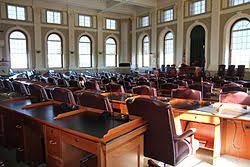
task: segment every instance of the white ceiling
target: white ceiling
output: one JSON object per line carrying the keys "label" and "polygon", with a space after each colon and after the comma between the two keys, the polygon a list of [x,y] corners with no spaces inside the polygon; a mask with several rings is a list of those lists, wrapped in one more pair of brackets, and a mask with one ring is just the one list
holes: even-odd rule
{"label": "white ceiling", "polygon": [[143,12],[151,9],[157,7],[157,0],[44,0],[51,3],[56,3],[70,6],[79,7],[95,10],[99,13],[104,13],[109,12],[129,15],[133,15],[137,13]]}

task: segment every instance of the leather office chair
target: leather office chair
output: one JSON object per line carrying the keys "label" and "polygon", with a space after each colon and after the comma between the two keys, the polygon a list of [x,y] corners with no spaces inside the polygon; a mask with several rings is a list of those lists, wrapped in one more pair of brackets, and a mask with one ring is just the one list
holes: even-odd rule
{"label": "leather office chair", "polygon": [[[134,99],[128,99],[126,102],[129,114],[134,115],[141,116],[144,120],[148,122],[147,130],[144,135],[144,156],[160,161],[166,164],[172,165],[174,166],[178,164],[183,160],[190,154],[194,152],[194,148],[190,145],[194,141],[194,137],[195,129],[191,129],[186,131],[181,135],[177,135],[175,127],[173,114],[170,106],[160,101],[148,99],[149,98],[143,98],[139,97]],[[191,136],[191,143],[186,139]]]}
{"label": "leather office chair", "polygon": [[232,81],[232,83],[224,84],[222,88],[222,92],[225,92],[223,93],[227,92],[238,91],[247,92],[247,88],[244,88],[242,84],[233,83]]}
{"label": "leather office chair", "polygon": [[158,91],[159,96],[165,96],[170,97],[171,96],[171,92],[173,89],[177,89],[178,87],[178,85],[177,84],[169,83],[165,83],[160,85],[160,89]]}
{"label": "leather office chair", "polygon": [[189,86],[190,89],[201,91],[203,95],[203,97],[207,98],[211,96],[213,92],[213,83],[205,82],[203,82],[203,87],[202,89],[202,84],[200,83],[196,83]]}
{"label": "leather office chair", "polygon": [[74,105],[76,105],[76,104],[72,91],[70,91],[70,90],[66,88],[57,87],[55,88],[51,91],[51,95],[53,100],[62,102],[67,103]]}
{"label": "leather office chair", "polygon": [[84,83],[85,88],[86,90],[90,90],[101,91],[101,90],[98,83],[95,81],[88,81]]}
{"label": "leather office chair", "polygon": [[125,93],[123,86],[119,84],[114,83],[110,83],[106,85],[105,84],[105,89],[109,92],[116,92]]}
{"label": "leather office chair", "polygon": [[88,92],[86,91],[77,95],[77,100],[79,105],[91,108],[94,108],[99,109],[104,111],[113,112],[112,106],[110,102],[109,101],[108,97],[98,94],[92,92]]}
{"label": "leather office chair", "polygon": [[218,66],[218,70],[217,75],[220,77],[224,77],[225,75],[225,71],[226,65],[222,65],[222,64]]}
{"label": "leather office chair", "polygon": [[47,100],[48,98],[47,92],[45,91],[44,87],[40,86],[42,85],[34,84],[32,84],[28,86],[29,92],[30,92],[30,96],[33,97],[42,99]]}
{"label": "leather office chair", "polygon": [[132,88],[132,93],[135,94],[142,95],[157,96],[157,93],[155,88],[152,88],[148,86],[144,85],[140,86],[137,86]]}
{"label": "leather office chair", "polygon": [[184,88],[181,88],[177,89],[173,89],[171,93],[172,98],[177,98],[184,99],[195,100],[199,101],[203,100],[201,98],[201,91],[194,90],[192,89]]}
{"label": "leather office chair", "polygon": [[22,95],[26,96],[30,94],[29,93],[27,89],[24,84],[16,81],[13,81],[12,84],[14,88],[14,91],[19,94]]}
{"label": "leather office chair", "polygon": [[232,103],[246,105],[250,105],[250,95],[248,95],[248,94],[244,92],[237,91],[235,92],[221,93],[219,97],[219,102],[226,103]]}
{"label": "leather office chair", "polygon": [[12,92],[14,91],[14,88],[12,82],[8,80],[4,80],[3,83],[5,91],[6,90]]}
{"label": "leather office chair", "polygon": [[47,81],[48,83],[52,85],[57,85],[57,82],[55,78],[49,77],[48,76]]}
{"label": "leather office chair", "polygon": [[245,71],[245,65],[238,65],[238,66],[236,74],[238,78],[239,77],[240,80],[244,79]]}
{"label": "leather office chair", "polygon": [[69,83],[64,79],[59,78],[57,81],[57,86],[62,87],[69,87]]}

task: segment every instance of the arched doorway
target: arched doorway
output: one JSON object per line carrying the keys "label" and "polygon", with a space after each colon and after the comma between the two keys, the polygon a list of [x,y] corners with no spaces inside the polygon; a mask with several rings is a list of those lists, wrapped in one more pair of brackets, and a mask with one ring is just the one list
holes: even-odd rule
{"label": "arched doorway", "polygon": [[191,32],[190,39],[191,43],[190,48],[190,65],[192,66],[205,67],[206,60],[205,57],[205,29],[200,25],[198,25],[194,27]]}

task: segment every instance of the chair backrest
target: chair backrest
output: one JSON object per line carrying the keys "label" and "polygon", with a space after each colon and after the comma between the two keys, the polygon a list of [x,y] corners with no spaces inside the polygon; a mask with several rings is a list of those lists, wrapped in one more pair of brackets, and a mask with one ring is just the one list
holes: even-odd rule
{"label": "chair backrest", "polygon": [[101,90],[98,83],[95,81],[88,81],[84,83],[85,89],[88,90],[93,90],[100,91]]}
{"label": "chair backrest", "polygon": [[176,68],[171,66],[170,68],[169,66],[168,72],[167,76],[168,74],[168,77],[176,77],[177,76],[177,72]]}
{"label": "chair backrest", "polygon": [[42,85],[34,84],[32,84],[28,86],[29,91],[31,96],[33,97],[47,100],[48,98],[47,92],[45,91],[44,87],[40,86]]}
{"label": "chair backrest", "polygon": [[160,89],[164,89],[168,90],[177,89],[178,87],[178,85],[173,83],[165,83],[160,85]]}
{"label": "chair backrest", "polygon": [[72,79],[68,81],[69,85],[69,87],[75,87],[80,88],[80,86],[79,81],[75,80],[72,80]]}
{"label": "chair backrest", "polygon": [[66,88],[57,87],[55,88],[51,91],[52,98],[53,100],[62,102],[67,103],[74,105],[76,104],[73,94],[70,90]]}
{"label": "chair backrest", "polygon": [[144,120],[148,122],[147,130],[144,135],[144,156],[149,157],[162,162],[169,164],[175,164],[176,158],[175,158],[177,153],[174,141],[174,137],[176,134],[174,120],[172,112],[170,107],[166,104],[160,101],[148,99],[149,98],[137,98],[133,99],[128,99],[126,102],[129,114],[132,115],[141,116]]}
{"label": "chair backrest", "polygon": [[201,95],[201,91],[199,91],[187,88],[180,88],[178,89],[173,89],[171,93],[172,98],[179,98],[184,99],[195,100],[199,101],[202,100]]}
{"label": "chair backrest", "polygon": [[218,76],[224,77],[223,76],[225,75],[225,71],[226,65],[222,65],[222,64],[218,66]]}
{"label": "chair backrest", "polygon": [[213,83],[205,82],[203,84],[203,90],[202,89],[202,84],[201,83],[197,83],[190,85],[189,84],[189,88],[194,90],[203,91],[203,93],[206,94],[206,93],[210,93],[211,94],[213,90]]}
{"label": "chair backrest", "polygon": [[236,71],[235,70],[235,65],[229,65],[228,68],[227,72],[227,76],[231,76],[229,77],[234,76],[235,76]]}
{"label": "chair backrest", "polygon": [[240,78],[238,79],[243,79],[245,74],[245,65],[238,65],[237,72],[237,76]]}
{"label": "chair backrest", "polygon": [[225,92],[223,93],[227,92],[231,92],[238,91],[247,92],[247,89],[243,87],[243,85],[242,84],[232,83],[227,83],[229,84],[224,84],[222,88],[222,92]]}
{"label": "chair backrest", "polygon": [[49,77],[48,76],[47,81],[48,83],[53,85],[57,85],[57,82],[55,78]]}
{"label": "chair backrest", "polygon": [[5,89],[9,91],[14,91],[14,88],[12,82],[8,80],[3,80],[3,84]]}
{"label": "chair backrest", "polygon": [[77,99],[78,103],[79,104],[86,107],[94,108],[110,112],[113,112],[113,110],[110,102],[109,101],[108,97],[104,96],[103,95],[85,91],[77,95]]}
{"label": "chair backrest", "polygon": [[125,93],[124,88],[122,85],[114,83],[110,83],[105,86],[107,91],[110,92],[118,92]]}
{"label": "chair backrest", "polygon": [[237,91],[235,92],[221,93],[219,97],[219,101],[225,103],[232,103],[246,105],[250,105],[250,95],[246,94],[248,93],[238,91],[237,93]]}
{"label": "chair backrest", "polygon": [[27,96],[25,95],[29,95],[29,93],[27,89],[23,83],[15,81],[13,81],[12,84],[14,88],[14,91],[19,94]]}
{"label": "chair backrest", "polygon": [[157,96],[156,89],[154,88],[148,87],[150,86],[143,85],[141,86],[137,86],[132,88],[132,92],[133,94],[144,95]]}

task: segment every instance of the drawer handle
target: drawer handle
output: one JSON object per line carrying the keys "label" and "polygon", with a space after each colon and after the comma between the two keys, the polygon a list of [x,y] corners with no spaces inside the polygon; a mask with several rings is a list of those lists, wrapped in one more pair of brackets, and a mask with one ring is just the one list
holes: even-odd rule
{"label": "drawer handle", "polygon": [[50,139],[49,144],[54,145],[58,144],[57,143],[56,141],[51,140]]}
{"label": "drawer handle", "polygon": [[76,137],[75,142],[79,142],[79,139],[77,138]]}
{"label": "drawer handle", "polygon": [[17,149],[18,152],[23,152],[25,150],[19,147]]}
{"label": "drawer handle", "polygon": [[16,125],[17,130],[18,129],[21,129],[23,127],[20,125]]}

